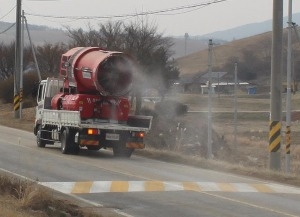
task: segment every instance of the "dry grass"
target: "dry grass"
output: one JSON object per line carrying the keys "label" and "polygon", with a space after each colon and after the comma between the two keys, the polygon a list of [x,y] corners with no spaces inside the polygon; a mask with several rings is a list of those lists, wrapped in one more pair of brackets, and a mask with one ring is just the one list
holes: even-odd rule
{"label": "dry grass", "polygon": [[14,118],[14,115],[13,108],[12,104],[1,104],[1,101],[0,104],[0,125],[2,125],[28,131],[32,132],[34,124],[35,114],[35,108],[29,108],[23,109],[22,114],[22,120]]}
{"label": "dry grass", "polygon": [[40,186],[33,182],[26,181],[22,181],[18,179],[4,174],[0,174],[0,216],[9,216],[14,217],[18,216],[45,217],[49,216],[54,217],[68,216],[81,217],[87,216],[90,217],[99,217],[102,215],[91,213],[93,212],[87,212],[82,208],[77,205],[66,200],[60,199],[54,197],[52,192]]}

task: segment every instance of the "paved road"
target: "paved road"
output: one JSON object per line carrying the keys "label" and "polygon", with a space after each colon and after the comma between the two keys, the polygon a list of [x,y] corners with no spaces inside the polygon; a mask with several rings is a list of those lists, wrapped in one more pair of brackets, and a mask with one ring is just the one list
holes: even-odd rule
{"label": "paved road", "polygon": [[256,216],[272,217],[279,216],[300,216],[300,188],[293,187],[235,175],[153,160],[135,156],[130,159],[115,159],[110,151],[93,152],[83,149],[79,156],[61,155],[58,145],[41,149],[36,147],[34,136],[30,133],[0,126],[0,168],[38,181],[43,185],[64,193],[73,195],[96,205],[113,208],[117,212],[127,217],[134,216],[149,217],[157,216],[168,217],[195,216],[214,217],[241,216],[245,217]]}

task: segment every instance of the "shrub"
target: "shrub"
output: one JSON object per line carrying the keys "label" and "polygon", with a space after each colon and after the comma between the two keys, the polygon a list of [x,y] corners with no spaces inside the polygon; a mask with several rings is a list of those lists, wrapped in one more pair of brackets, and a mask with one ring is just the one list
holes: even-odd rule
{"label": "shrub", "polygon": [[[13,77],[8,78],[10,79],[0,81],[0,98],[3,102],[4,103],[13,103],[14,93],[14,81]],[[31,98],[31,96],[32,90],[36,82],[37,84],[38,80],[38,76],[33,73],[27,73],[29,74],[25,74],[23,80],[23,100],[26,98]]]}
{"label": "shrub", "polygon": [[14,81],[13,77],[10,77],[9,79],[1,81],[0,84],[0,99],[2,99],[3,103],[11,103],[13,102],[14,88]]}
{"label": "shrub", "polygon": [[164,101],[163,101],[156,103],[155,107],[155,111],[159,116],[163,116],[168,118],[172,118],[186,114],[188,110],[188,106],[176,101],[166,100]]}

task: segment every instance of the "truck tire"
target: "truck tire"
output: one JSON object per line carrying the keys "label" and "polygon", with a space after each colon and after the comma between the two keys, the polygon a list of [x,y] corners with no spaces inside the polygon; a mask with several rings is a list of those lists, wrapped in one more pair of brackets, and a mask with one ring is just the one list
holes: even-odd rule
{"label": "truck tire", "polygon": [[46,140],[42,139],[44,138],[44,132],[42,132],[42,127],[40,124],[37,129],[36,140],[37,138],[37,147],[44,148],[45,148],[46,144]]}
{"label": "truck tire", "polygon": [[134,150],[135,149],[126,148],[126,143],[124,142],[118,142],[113,145],[113,151],[114,157],[130,158]]}
{"label": "truck tire", "polygon": [[60,141],[61,139],[61,152],[64,154],[78,154],[78,153],[80,149],[78,145],[74,142],[74,138],[75,134],[74,130],[67,128],[66,128],[62,131]]}

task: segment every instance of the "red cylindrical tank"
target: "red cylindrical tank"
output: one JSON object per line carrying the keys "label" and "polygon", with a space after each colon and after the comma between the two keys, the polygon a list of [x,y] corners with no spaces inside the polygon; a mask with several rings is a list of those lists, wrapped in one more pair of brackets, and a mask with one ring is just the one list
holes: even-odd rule
{"label": "red cylindrical tank", "polygon": [[130,90],[135,69],[131,58],[123,53],[111,51],[105,51],[97,47],[76,47],[63,54],[61,60],[60,74],[64,76],[69,86],[77,87],[77,92],[82,93],[95,94],[99,93],[104,96],[122,96],[127,94]]}

